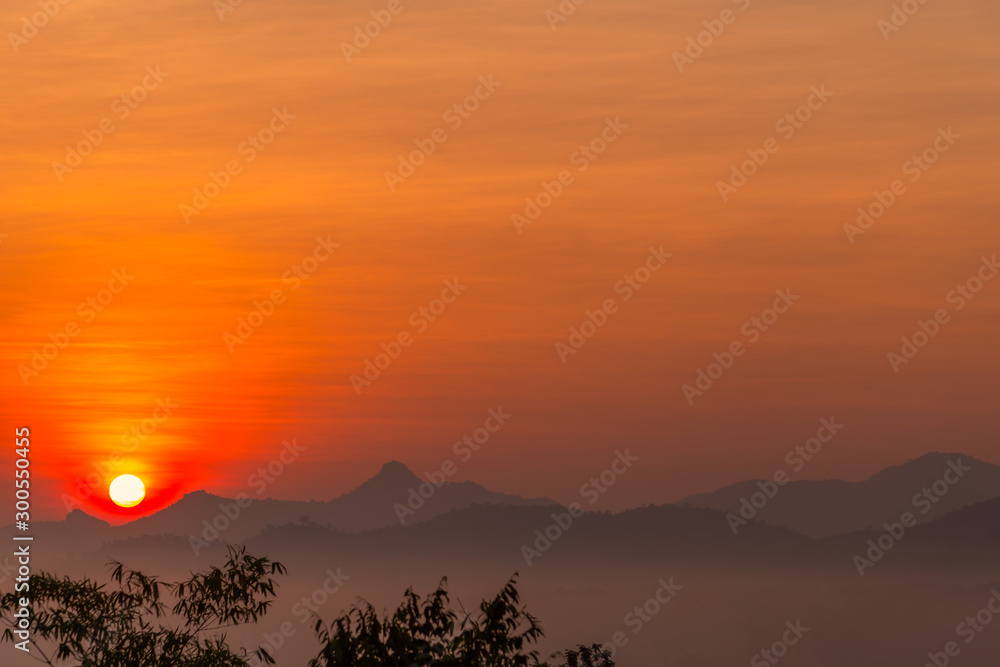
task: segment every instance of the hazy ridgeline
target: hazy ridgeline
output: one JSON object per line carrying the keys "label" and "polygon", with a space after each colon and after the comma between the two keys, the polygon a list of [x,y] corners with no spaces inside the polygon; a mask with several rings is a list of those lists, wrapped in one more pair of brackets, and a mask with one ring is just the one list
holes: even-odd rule
{"label": "hazy ridgeline", "polygon": [[[273,607],[259,626],[229,633],[237,645],[269,648],[281,666],[305,665],[319,649],[312,627],[315,613],[329,622],[361,597],[382,611],[396,608],[406,587],[429,594],[446,575],[453,600],[467,609],[493,594],[517,571],[524,603],[546,628],[543,655],[581,643],[612,644],[618,665],[686,667],[780,664],[784,665],[888,667],[932,664],[930,654],[967,667],[995,667],[1000,641],[1000,621],[993,625],[989,603],[1000,607],[1000,478],[995,467],[964,456],[937,454],[899,465],[854,486],[840,482],[797,482],[755,497],[752,490],[774,490],[765,482],[734,486],[690,501],[708,506],[728,497],[729,510],[683,505],[644,507],[617,514],[576,512],[544,500],[516,500],[471,484],[441,486],[434,502],[400,524],[393,509],[420,480],[399,464],[391,465],[356,491],[327,503],[257,502],[244,509],[206,546],[204,527],[231,501],[200,492],[150,517],[115,528],[77,511],[64,522],[38,525],[36,565],[64,574],[105,579],[109,558],[168,580],[224,561],[227,542],[244,542],[251,554],[265,555],[288,566]],[[767,500],[759,514],[793,523],[815,510],[814,533],[829,533],[821,523],[833,503],[863,494],[868,515],[860,516],[855,506],[834,515],[862,523],[848,532],[818,539],[754,518],[734,523],[742,505],[731,489],[746,488],[752,503]],[[933,503],[935,509],[924,514],[922,489],[931,489],[951,461],[960,459],[970,470]],[[34,664],[6,646],[4,665]],[[332,508],[340,508],[345,525],[380,524],[350,531],[338,526]],[[276,503],[287,522],[278,522],[269,503]],[[789,516],[788,499],[799,508]],[[955,641],[951,658],[942,652]]]}

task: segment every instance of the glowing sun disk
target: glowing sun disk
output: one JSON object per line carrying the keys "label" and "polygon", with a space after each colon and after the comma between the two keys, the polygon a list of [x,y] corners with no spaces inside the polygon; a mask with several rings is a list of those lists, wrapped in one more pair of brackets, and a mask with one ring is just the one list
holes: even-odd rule
{"label": "glowing sun disk", "polygon": [[128,474],[117,477],[113,480],[109,488],[109,493],[113,502],[122,507],[132,507],[139,504],[143,499],[145,495],[145,488],[143,482],[137,477],[133,475]]}

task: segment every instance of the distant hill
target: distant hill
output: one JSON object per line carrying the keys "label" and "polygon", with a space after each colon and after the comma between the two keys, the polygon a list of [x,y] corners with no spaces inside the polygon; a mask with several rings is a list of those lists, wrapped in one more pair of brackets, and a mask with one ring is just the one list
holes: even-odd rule
{"label": "distant hill", "polygon": [[[29,533],[34,539],[36,544],[52,545],[61,555],[68,556],[92,551],[100,547],[102,543],[116,538],[115,528],[106,522],[90,515],[79,509],[73,509],[63,521],[33,521]],[[16,534],[12,525],[3,529],[6,535]]]}
{"label": "distant hill", "polygon": [[[668,505],[643,507],[616,514],[588,512],[540,542],[539,535],[555,523],[554,514],[565,514],[565,507],[551,506],[475,505],[451,511],[415,525],[348,532],[313,523],[292,522],[267,528],[245,541],[249,549],[308,571],[322,571],[332,563],[373,577],[385,572],[403,572],[423,576],[464,573],[530,571],[537,576],[560,577],[571,572],[593,572],[609,567],[647,571],[661,567],[778,570],[787,572],[813,569],[854,573],[853,556],[866,554],[868,540],[877,540],[882,529],[857,531],[819,540],[801,535],[791,529],[752,521],[734,537],[721,510]],[[1000,498],[979,503],[909,529],[876,570],[880,573],[898,572],[900,567],[940,567],[992,566],[1000,555]],[[227,540],[221,540],[196,559],[184,537],[145,536],[122,539],[116,535],[116,541],[103,545],[101,559],[94,553],[90,565],[97,566],[105,556],[134,561],[165,557],[173,564],[194,567],[199,563],[221,559]],[[528,563],[524,547],[535,550]]]}
{"label": "distant hill", "polygon": [[[611,563],[628,567],[655,568],[665,563],[760,567],[823,562],[824,552],[821,543],[787,529],[754,522],[737,538],[730,533],[723,513],[713,510],[669,505],[645,507],[617,514],[588,512],[543,539],[538,536],[555,524],[554,513],[564,521],[567,509],[556,505],[548,506],[479,504],[454,510],[416,524],[350,532],[310,522],[291,522],[270,526],[242,541],[253,553],[262,553],[304,571],[321,571],[332,563],[373,576],[386,572],[423,573],[438,576],[493,568],[508,575],[520,569],[561,575],[574,568],[592,571]],[[110,539],[76,562],[93,572],[110,558],[132,563],[156,563],[158,568],[196,568],[199,563],[220,561],[232,535],[225,534],[196,557],[186,537],[179,535],[126,536],[120,528],[110,528]],[[522,547],[534,550],[528,561]]]}
{"label": "distant hill", "polygon": [[[935,452],[884,470],[861,482],[834,480],[815,481],[811,480],[791,481],[777,491],[755,518],[770,524],[787,527],[808,536],[821,538],[879,527],[886,521],[897,520],[904,511],[912,511],[921,522],[928,522],[972,504],[1000,497],[1000,467],[965,455]],[[717,509],[726,512],[739,513],[742,498],[749,498],[760,491],[757,480],[748,480],[708,493],[691,496],[680,501],[679,505]],[[924,504],[915,507],[913,498],[941,478],[952,462],[959,462],[971,469],[923,514]]]}
{"label": "distant hill", "polygon": [[[893,561],[935,564],[980,563],[1000,553],[1000,467],[956,454],[931,454],[885,470],[863,482],[795,481],[780,489],[761,514],[766,521],[750,521],[733,536],[726,513],[738,510],[740,495],[758,491],[755,482],[746,482],[675,505],[647,506],[618,513],[587,512],[568,527],[554,526],[553,513],[564,517],[566,509],[547,499],[527,499],[490,491],[471,483],[443,484],[418,508],[401,523],[396,510],[423,482],[401,463],[387,463],[376,476],[339,498],[322,502],[255,500],[234,518],[228,516],[236,501],[201,491],[188,494],[160,512],[121,526],[112,526],[75,509],[63,522],[38,522],[31,526],[38,542],[46,544],[45,556],[92,570],[112,558],[142,561],[150,557],[167,567],[193,567],[224,552],[227,544],[242,543],[278,559],[318,566],[328,562],[349,563],[357,570],[372,568],[407,569],[423,564],[428,571],[458,571],[492,564],[507,572],[526,567],[555,573],[565,567],[597,567],[610,562],[625,567],[675,563],[729,566],[830,566],[850,569],[851,557],[880,534],[882,522],[899,520],[901,512],[911,511],[924,522],[910,530]],[[942,477],[950,462],[960,462],[970,469],[925,516],[913,508],[912,496]],[[218,526],[230,524],[195,552],[190,541],[218,519]],[[539,551],[541,556],[528,565],[522,547]],[[695,504],[712,502],[720,507],[700,507]],[[538,536],[547,532],[558,537],[550,540]]]}
{"label": "distant hill", "polygon": [[937,520],[913,529],[914,541],[945,544],[955,549],[966,548],[970,549],[983,548],[1000,549],[1000,497],[969,506],[949,514]]}
{"label": "distant hill", "polygon": [[[208,529],[206,525],[227,526],[222,532],[227,541],[239,541],[260,532],[268,526],[278,526],[293,522],[314,523],[336,529],[355,531],[422,522],[449,511],[477,504],[518,505],[555,505],[554,501],[545,498],[531,499],[491,491],[471,482],[445,482],[438,489],[423,480],[401,463],[389,462],[373,477],[348,493],[328,501],[297,501],[266,499],[251,499],[247,507],[239,507],[234,499],[217,496],[203,491],[189,493],[173,504],[156,513],[116,528],[116,534],[123,537],[168,534],[184,536],[201,535]],[[421,489],[428,498],[419,496]]]}
{"label": "distant hill", "polygon": [[267,530],[247,541],[248,548],[314,570],[331,560],[355,571],[377,572],[403,570],[411,573],[469,575],[491,570],[508,574],[518,570],[560,578],[571,571],[598,572],[610,565],[647,571],[669,563],[727,567],[739,566],[772,568],[782,563],[817,562],[825,557],[820,543],[784,528],[755,524],[738,540],[729,532],[723,513],[712,510],[666,506],[647,507],[616,514],[589,512],[575,519],[566,529],[550,530],[555,539],[538,537],[556,523],[551,514],[565,514],[563,507],[477,505],[448,513],[410,527],[377,529],[354,534],[331,531],[320,526],[288,525]]}

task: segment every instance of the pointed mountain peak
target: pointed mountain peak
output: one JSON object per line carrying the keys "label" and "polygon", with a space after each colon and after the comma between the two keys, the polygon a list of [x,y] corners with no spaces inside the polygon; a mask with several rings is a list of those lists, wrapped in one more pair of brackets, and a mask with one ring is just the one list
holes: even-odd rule
{"label": "pointed mountain peak", "polygon": [[214,494],[203,489],[197,489],[199,490],[190,491],[186,493],[177,501],[173,504],[181,503],[192,504],[201,503],[206,501],[210,502],[220,500],[225,500],[225,497]]}
{"label": "pointed mountain peak", "polygon": [[411,477],[415,475],[406,465],[398,461],[393,460],[386,463],[382,466],[377,476],[379,477],[386,476],[394,476],[392,477],[404,476]]}
{"label": "pointed mountain peak", "polygon": [[398,461],[393,460],[388,462],[383,465],[375,477],[369,480],[366,484],[374,483],[380,486],[384,485],[395,486],[407,486],[421,481],[419,477],[408,466]]}
{"label": "pointed mountain peak", "polygon": [[400,489],[404,489],[409,486],[420,483],[420,478],[403,463],[396,461],[391,461],[384,464],[376,475],[351,491],[348,495],[353,495],[359,493],[371,493],[382,494],[390,492],[394,493]]}
{"label": "pointed mountain peak", "polygon": [[79,526],[92,526],[94,525],[107,526],[111,525],[106,522],[94,517],[80,509],[74,509],[68,513],[65,520],[67,523]]}

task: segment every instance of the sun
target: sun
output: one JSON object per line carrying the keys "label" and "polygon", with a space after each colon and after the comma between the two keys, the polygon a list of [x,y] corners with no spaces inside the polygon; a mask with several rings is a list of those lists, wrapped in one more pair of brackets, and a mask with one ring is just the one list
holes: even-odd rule
{"label": "sun", "polygon": [[143,499],[145,495],[145,488],[143,482],[137,477],[130,474],[126,474],[118,477],[113,480],[110,485],[109,491],[111,499],[119,506],[128,508],[138,505]]}

